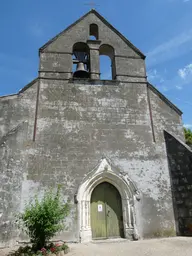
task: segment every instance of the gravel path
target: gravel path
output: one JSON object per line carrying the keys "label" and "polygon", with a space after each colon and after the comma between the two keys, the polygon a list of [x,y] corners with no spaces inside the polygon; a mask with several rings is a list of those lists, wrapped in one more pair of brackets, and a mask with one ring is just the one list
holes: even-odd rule
{"label": "gravel path", "polygon": [[76,244],[70,245],[72,251],[67,255],[72,256],[130,256],[168,256],[192,256],[192,238],[177,237],[175,238],[161,239],[145,240],[134,242],[129,241],[123,242],[100,243],[80,244]]}
{"label": "gravel path", "polygon": [[[134,242],[128,241],[113,241],[101,242],[85,244],[69,244],[70,248],[70,252],[67,256],[130,256],[172,256],[192,256],[192,237],[189,238],[185,237],[175,237],[177,238],[158,239],[146,240],[142,240]],[[0,256],[4,256],[7,255],[8,249],[0,250]]]}

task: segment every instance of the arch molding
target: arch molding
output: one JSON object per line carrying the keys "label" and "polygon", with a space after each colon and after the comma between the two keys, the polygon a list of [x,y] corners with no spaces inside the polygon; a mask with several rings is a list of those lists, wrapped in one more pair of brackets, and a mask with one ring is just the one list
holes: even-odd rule
{"label": "arch molding", "polygon": [[90,216],[91,212],[90,206],[91,196],[93,191],[100,183],[105,182],[111,183],[112,185],[116,187],[119,192],[121,196],[122,204],[123,219],[123,223],[125,238],[131,240],[138,239],[138,235],[136,225],[136,220],[134,206],[134,201],[138,195],[138,192],[133,182],[125,175],[123,175],[115,170],[110,163],[108,159],[103,158],[97,166],[86,176],[78,190],[77,197],[78,204],[79,228],[79,236],[81,242],[87,242],[92,241],[91,218]]}

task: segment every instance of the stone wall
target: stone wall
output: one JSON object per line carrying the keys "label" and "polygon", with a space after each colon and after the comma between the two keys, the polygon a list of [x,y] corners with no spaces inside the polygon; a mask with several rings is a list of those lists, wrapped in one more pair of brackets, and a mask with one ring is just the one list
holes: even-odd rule
{"label": "stone wall", "polygon": [[0,178],[1,182],[0,189],[0,246],[10,244],[15,243],[18,233],[14,224],[15,216],[21,209],[21,198],[22,184],[25,177],[27,166],[27,147],[32,145],[33,129],[36,104],[37,88],[37,83],[34,82],[32,86],[27,90],[16,95],[9,96],[0,98],[0,117],[1,115],[0,128]]}
{"label": "stone wall", "polygon": [[[166,149],[163,134],[164,129],[176,133],[178,137],[183,138],[181,112],[155,89],[147,84],[144,56],[119,33],[93,10],[89,14],[52,40],[40,50],[40,67],[39,78],[26,87],[17,95],[0,98],[0,177],[3,181],[0,194],[0,230],[4,230],[0,234],[1,244],[9,244],[17,239],[26,239],[23,234],[19,234],[14,225],[14,214],[23,210],[25,201],[37,193],[41,197],[45,190],[51,187],[55,188],[58,184],[62,184],[63,200],[71,199],[71,212],[66,222],[66,228],[59,237],[66,240],[79,241],[79,219],[78,204],[73,200],[84,178],[99,163],[103,156],[110,160],[122,176],[128,177],[136,186],[140,194],[140,199],[135,206],[137,227],[140,237],[150,237],[173,234],[175,225],[173,212],[171,188]],[[114,49],[115,55],[112,63],[116,62],[116,81],[84,80],[71,80],[72,56],[72,46],[77,42],[86,42],[89,38],[89,26],[92,22],[99,26],[99,44],[110,44]],[[93,54],[90,61],[96,61],[95,68],[99,69],[98,60],[99,54]],[[100,70],[91,70],[98,74]]]}
{"label": "stone wall", "polygon": [[[72,61],[73,47],[75,43],[82,42],[88,44],[90,51],[90,55],[92,72],[96,74],[100,74],[99,65],[94,65],[99,63],[99,50],[102,45],[106,45],[112,47],[114,50],[114,56],[112,56],[112,61],[115,65],[114,72],[117,80],[133,82],[146,82],[146,75],[144,55],[137,49],[102,17],[96,12],[93,10],[87,15],[86,15],[54,38],[43,47],[40,50],[40,77],[60,79],[68,79],[72,77]],[[99,36],[98,40],[89,40],[90,24],[95,24],[98,26]]]}
{"label": "stone wall", "polygon": [[[96,166],[104,155],[112,161],[117,170],[134,182],[139,190],[141,199],[136,206],[137,227],[140,237],[151,237],[173,233],[174,229],[174,221],[169,173],[165,145],[162,139],[165,120],[162,116],[166,113],[169,124],[168,128],[171,133],[177,126],[178,134],[182,137],[180,115],[166,104],[152,91],[144,84],[98,81],[64,81],[40,79],[38,84],[40,85],[36,133],[35,141],[33,142],[37,89],[38,81],[22,93],[10,100],[8,108],[5,99],[1,100],[2,109],[6,109],[7,118],[2,119],[1,126],[9,130],[14,129],[13,133],[5,135],[4,140],[7,146],[1,145],[1,178],[6,184],[2,186],[1,199],[1,228],[2,232],[0,238],[2,244],[19,239],[27,239],[21,234],[18,239],[18,233],[13,224],[14,214],[24,208],[24,204],[33,194],[38,193],[40,197],[46,189],[62,184],[63,188],[63,200],[69,198],[71,202],[71,215],[67,218],[66,229],[59,237],[66,240],[79,241],[78,206],[74,201],[74,197],[85,176]],[[149,107],[149,102],[147,90],[150,90],[150,97],[154,119],[153,123],[155,132],[156,142],[153,141],[152,130]],[[15,118],[16,121],[14,125],[14,114],[21,118]],[[12,104],[16,105],[12,108]]]}
{"label": "stone wall", "polygon": [[169,161],[169,165],[172,187],[173,201],[174,207],[174,211],[176,220],[177,234],[180,235],[187,235],[192,236],[192,150],[185,144],[170,134],[165,131],[165,137],[167,148],[167,152]]}

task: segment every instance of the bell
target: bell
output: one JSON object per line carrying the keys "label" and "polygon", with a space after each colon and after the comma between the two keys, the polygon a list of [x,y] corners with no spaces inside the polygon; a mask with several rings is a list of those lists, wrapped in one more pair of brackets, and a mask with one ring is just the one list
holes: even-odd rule
{"label": "bell", "polygon": [[76,78],[89,78],[89,72],[86,70],[83,62],[79,62],[77,65],[77,67],[76,71],[75,71],[73,76]]}

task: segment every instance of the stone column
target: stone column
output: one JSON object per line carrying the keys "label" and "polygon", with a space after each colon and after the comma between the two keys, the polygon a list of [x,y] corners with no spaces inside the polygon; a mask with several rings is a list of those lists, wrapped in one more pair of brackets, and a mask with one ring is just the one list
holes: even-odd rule
{"label": "stone column", "polygon": [[90,242],[92,239],[92,234],[90,224],[90,201],[81,201],[81,222],[80,235],[80,239],[82,243]]}
{"label": "stone column", "polygon": [[99,49],[101,41],[97,40],[88,40],[87,43],[89,47],[90,51],[90,78],[93,79],[100,79],[100,62]]}
{"label": "stone column", "polygon": [[130,199],[123,199],[122,202],[123,207],[124,227],[124,234],[126,239],[133,240],[133,232],[132,215],[132,211],[131,206],[129,200]]}

